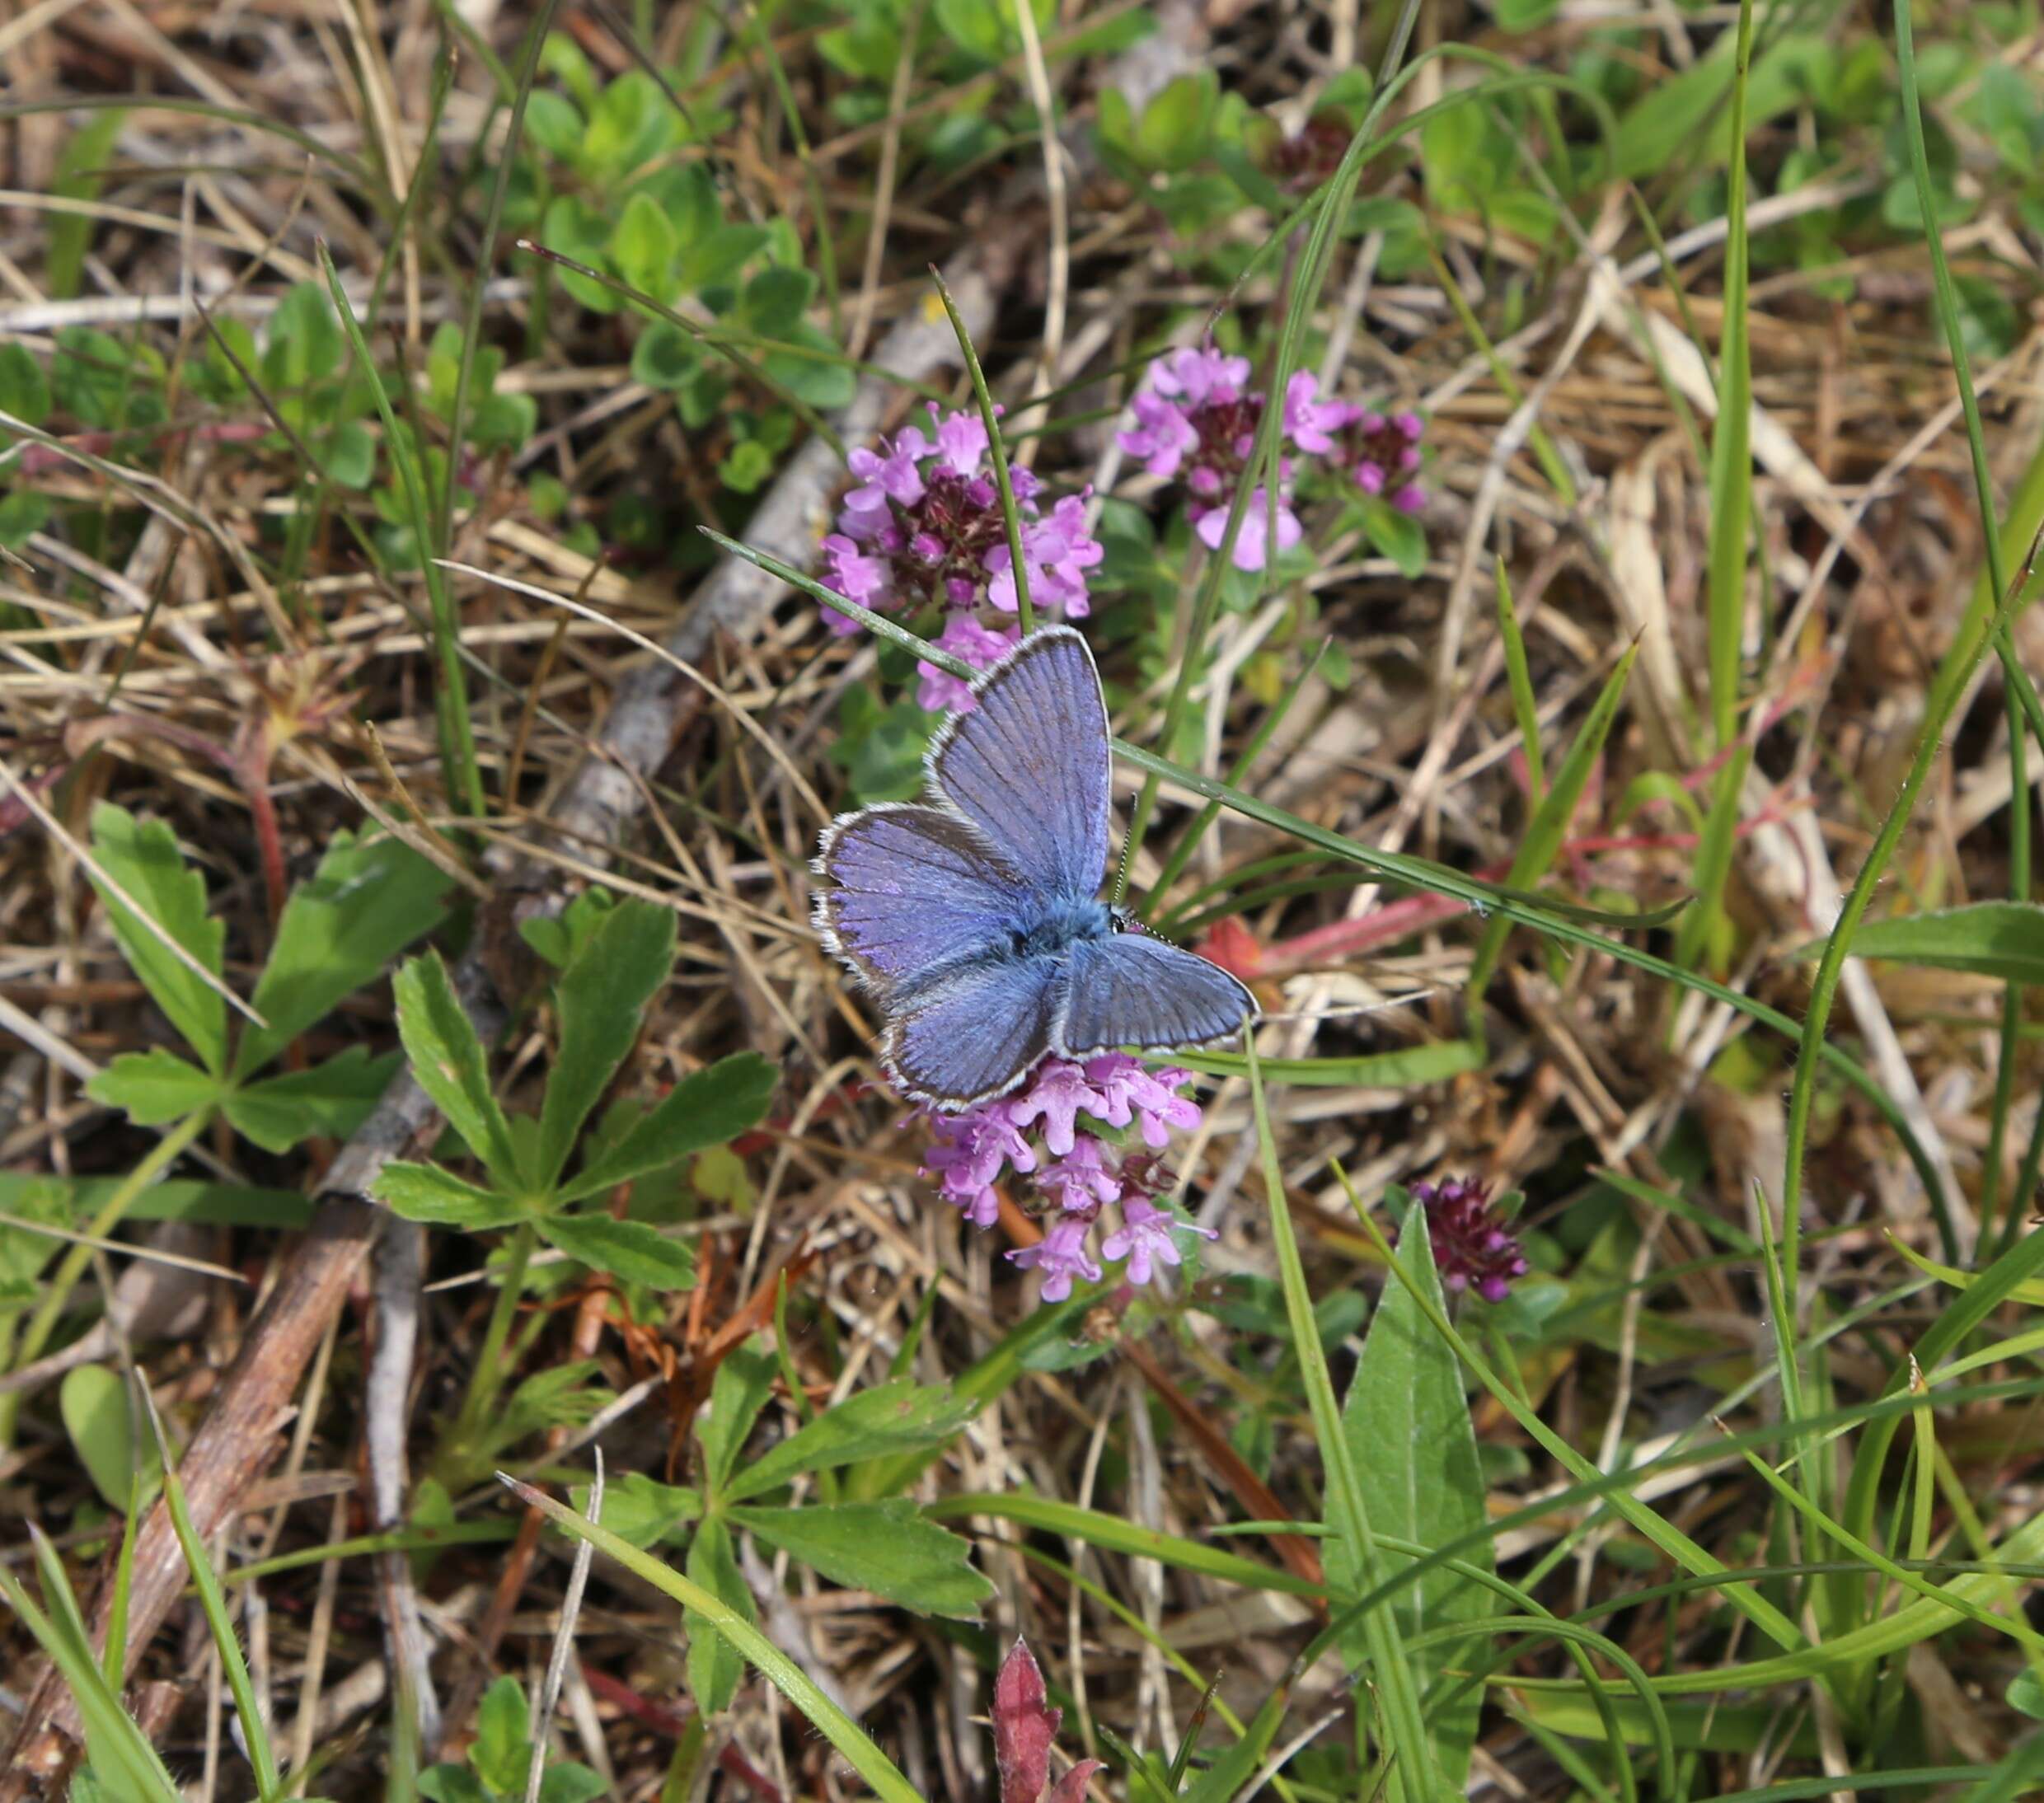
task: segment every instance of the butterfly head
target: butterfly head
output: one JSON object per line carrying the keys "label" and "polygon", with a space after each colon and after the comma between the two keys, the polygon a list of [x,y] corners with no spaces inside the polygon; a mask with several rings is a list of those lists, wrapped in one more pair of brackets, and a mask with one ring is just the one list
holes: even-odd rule
{"label": "butterfly head", "polygon": [[1111,930],[1117,934],[1143,934],[1147,931],[1142,922],[1127,907],[1117,904],[1109,906],[1109,913]]}

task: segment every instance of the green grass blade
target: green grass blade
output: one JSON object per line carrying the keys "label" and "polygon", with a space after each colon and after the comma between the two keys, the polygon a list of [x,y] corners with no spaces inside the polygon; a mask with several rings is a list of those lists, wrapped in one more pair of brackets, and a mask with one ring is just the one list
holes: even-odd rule
{"label": "green grass blade", "polygon": [[1529,808],[1536,812],[1540,808],[1545,782],[1536,703],[1526,649],[1503,556],[1495,560],[1498,619],[1510,693],[1526,766]]}

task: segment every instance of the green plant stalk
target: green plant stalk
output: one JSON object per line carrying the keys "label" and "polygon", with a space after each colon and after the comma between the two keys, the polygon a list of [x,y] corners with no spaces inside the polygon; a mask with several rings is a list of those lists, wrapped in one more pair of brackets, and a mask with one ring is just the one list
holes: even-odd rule
{"label": "green plant stalk", "polygon": [[117,1694],[124,1681],[136,1538],[140,1525],[148,1484],[138,1461],[131,1481],[129,1501],[124,1524],[122,1542],[116,1562],[101,1666],[108,1684]]}
{"label": "green plant stalk", "polygon": [[813,1724],[885,1803],[923,1803],[913,1787],[880,1749],[790,1660],[740,1613],[679,1572],[531,1487],[506,1478],[502,1480],[523,1503],[543,1514],[563,1530],[589,1543],[705,1620],[735,1651],[759,1670]]}
{"label": "green plant stalk", "polygon": [[[1577,1478],[1587,1480],[1601,1477],[1596,1466],[1545,1425],[1490,1369],[1396,1262],[1381,1230],[1337,1164],[1336,1171],[1364,1231],[1391,1271],[1474,1376],[1540,1445]],[[1676,1563],[1699,1575],[1727,1579],[1723,1598],[1776,1644],[1792,1651],[1807,1650],[1809,1643],[1793,1623],[1746,1585],[1728,1581],[1728,1568],[1695,1541],[1622,1489],[1612,1488],[1607,1496],[1613,1510]]]}
{"label": "green plant stalk", "polygon": [[[1294,704],[1316,673],[1331,641],[1322,641],[1298,679],[1287,688],[1265,716],[1231,767],[1227,780],[1239,786],[1276,733]],[[1202,837],[1222,809],[1219,802],[1209,799],[1183,831],[1164,860],[1158,877],[1147,892],[1141,911],[1146,917],[1154,910],[1189,861]]]}
{"label": "green plant stalk", "polygon": [[[477,260],[467,298],[455,388],[448,422],[448,442],[445,476],[437,516],[440,535],[435,541],[440,555],[448,555],[451,546],[462,446],[475,360],[478,350],[487,280],[494,260],[509,183],[515,165],[527,101],[537,77],[538,62],[557,0],[542,0],[529,27],[512,101],[507,132],[490,190]],[[470,813],[483,813],[479,792]]]}
{"label": "green plant stalk", "polygon": [[[1978,1213],[1981,1242],[1987,1243],[1993,1234],[2018,1061],[2023,1019],[2023,985],[2012,980],[2004,986],[1989,1138],[1983,1161]],[[2020,903],[2029,901],[2032,885],[2030,800],[2027,769],[2027,727],[2012,686],[2004,692],[2011,783],[2009,827],[2011,898]],[[2023,1192],[2011,1190],[1999,1243],[2005,1243],[2020,1210]]]}
{"label": "green plant stalk", "polygon": [[[1565,943],[1587,947],[1677,986],[1695,990],[1766,1026],[1792,1042],[1800,1042],[1803,1031],[1791,1018],[1751,996],[1616,939],[1596,934],[1558,905],[1539,906],[1428,859],[1362,846],[1309,821],[1123,740],[1110,741],[1113,754],[1160,780],[1167,780],[1382,878],[1454,898],[1510,917]],[[969,666],[892,620],[838,596],[808,574],[706,527],[698,528],[705,538],[935,666],[968,681],[974,673]],[[1825,1044],[1817,1053],[1878,1111],[1902,1145],[1925,1191],[1948,1248],[1954,1243],[1949,1206],[1936,1170],[1908,1122],[1878,1081],[1839,1048]]]}
{"label": "green plant stalk", "polygon": [[1513,601],[1504,560],[1500,556],[1495,560],[1495,577],[1500,631],[1509,689],[1526,766],[1529,810],[1536,813],[1541,804],[1545,781],[1536,701],[1523,636]]}
{"label": "green plant stalk", "polygon": [[500,1285],[456,1423],[443,1449],[466,1456],[476,1444],[481,1424],[501,1390],[504,1379],[504,1356],[530,1262],[537,1244],[537,1229],[528,1221],[518,1225],[509,1243]]}
{"label": "green plant stalk", "polygon": [[[1326,1361],[1278,1157],[1252,1028],[1245,1028],[1243,1042],[1267,1193],[1271,1230],[1292,1335],[1322,1457],[1330,1511],[1348,1539],[1353,1567],[1369,1586],[1380,1583],[1382,1573],[1362,1492]],[[1405,1797],[1419,1803],[1435,1796],[1440,1787],[1398,1623],[1388,1609],[1378,1608],[1364,1616],[1367,1643],[1385,1714],[1384,1753],[1390,1765],[1386,1792],[1395,1803]]]}
{"label": "green plant stalk", "polygon": [[[198,1110],[174,1124],[102,1206],[84,1229],[88,1240],[103,1240],[113,1231],[143,1192],[153,1184],[198,1137],[213,1119],[212,1108]],[[17,1370],[37,1359],[45,1347],[75,1285],[90,1262],[94,1248],[82,1241],[70,1245],[54,1272],[49,1287],[24,1332],[12,1365]],[[0,1398],[0,1445],[11,1442],[21,1400],[17,1392]]]}
{"label": "green plant stalk", "polygon": [[995,475],[1015,589],[1019,626],[1024,637],[1034,630],[1035,622],[1029,588],[1021,524],[996,410],[969,333],[941,274],[934,264],[930,266],[931,277],[959,342],[988,441],[988,456]]}
{"label": "green plant stalk", "polygon": [[[450,802],[460,811],[476,818],[485,815],[486,805],[471,728],[460,647],[460,624],[443,569],[429,550],[434,541],[431,512],[424,488],[424,472],[415,466],[410,448],[404,443],[391,403],[324,240],[317,245],[317,257],[345,332],[368,377],[386,436],[387,448],[398,471],[420,550],[430,607],[432,633],[441,673],[436,689],[436,716]],[[458,445],[449,451],[451,462],[457,457]]]}
{"label": "green plant stalk", "polygon": [[1685,968],[1699,967],[1709,949],[1713,929],[1723,915],[1723,897],[1736,845],[1741,798],[1751,756],[1751,746],[1742,738],[1730,748],[1713,784],[1709,808],[1699,834],[1695,897],[1678,926],[1673,961]]}

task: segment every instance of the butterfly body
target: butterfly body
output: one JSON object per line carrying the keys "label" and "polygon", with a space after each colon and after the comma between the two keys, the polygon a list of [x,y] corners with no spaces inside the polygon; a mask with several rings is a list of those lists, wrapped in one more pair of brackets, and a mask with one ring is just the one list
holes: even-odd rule
{"label": "butterfly body", "polygon": [[963,1108],[1011,1091],[1044,1056],[1084,1059],[1124,1045],[1152,1049],[1205,1042],[1234,1033],[1254,1010],[1254,999],[1234,977],[1194,954],[1143,934],[1127,912],[1098,898],[1109,853],[1110,761],[1104,703],[1090,651],[1076,633],[1057,626],[1038,630],[973,684],[974,705],[939,732],[928,759],[930,802],[879,804],[841,817],[825,831],[815,869],[826,884],[817,897],[817,924],[826,944],[878,998],[885,1023],[880,1050],[889,1075],[909,1095],[941,1108]]}

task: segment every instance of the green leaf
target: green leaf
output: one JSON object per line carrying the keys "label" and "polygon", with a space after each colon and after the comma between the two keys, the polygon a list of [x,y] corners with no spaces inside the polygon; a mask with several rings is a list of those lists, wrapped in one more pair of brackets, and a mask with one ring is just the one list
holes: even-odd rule
{"label": "green leaf", "polygon": [[1500,27],[1507,31],[1517,33],[1533,30],[1549,21],[1559,11],[1560,0],[1496,0],[1494,16]]}
{"label": "green leaf", "polygon": [[[67,200],[89,200],[97,198],[104,182],[101,170],[109,162],[128,115],[126,108],[109,108],[95,113],[69,135],[60,152],[53,184],[54,194]],[[89,213],[55,213],[49,218],[43,278],[44,290],[54,299],[69,300],[78,293],[84,256],[97,221]]]}
{"label": "green leaf", "polygon": [[153,1447],[140,1460],[127,1381],[118,1370],[105,1365],[84,1365],[67,1372],[59,1391],[59,1411],[68,1435],[96,1487],[111,1508],[124,1514],[129,1509],[137,1473],[159,1468]]}
{"label": "green leaf", "polygon": [[555,985],[556,1007],[560,1023],[560,1045],[542,1103],[536,1178],[541,1186],[551,1187],[562,1173],[579,1130],[636,1039],[645,1006],[668,980],[674,958],[675,917],[670,910],[633,898],[615,907]]}
{"label": "green leaf", "polygon": [[538,1793],[538,1803],[588,1803],[611,1790],[602,1776],[588,1767],[571,1760],[549,1764],[543,1773]]}
{"label": "green leaf", "polygon": [[17,550],[35,533],[42,530],[48,521],[51,509],[47,497],[31,489],[14,489],[0,498],[0,547]]}
{"label": "green leaf", "polygon": [[631,369],[634,380],[663,391],[677,391],[701,369],[704,355],[694,337],[668,321],[659,320],[649,322],[640,335],[632,354]]}
{"label": "green leaf", "polygon": [[657,300],[664,300],[669,288],[669,274],[680,248],[675,229],[657,202],[646,193],[635,193],[628,200],[607,246],[612,267],[623,281]]}
{"label": "green leaf", "polygon": [[2034,1670],[2027,1668],[2018,1673],[2005,1692],[2005,1701],[2010,1708],[2034,1720],[2044,1721],[2044,1681],[2041,1681]]}
{"label": "green leaf", "polygon": [[[606,1487],[600,1519],[602,1525],[635,1547],[646,1548],[668,1538],[678,1538],[702,1514],[702,1498],[695,1488],[663,1484],[640,1472],[628,1472]],[[578,1512],[587,1515],[588,1487],[581,1486],[570,1493]]]}
{"label": "green leaf", "polygon": [[[1479,1534],[1487,1520],[1483,1478],[1459,1363],[1452,1349],[1437,1334],[1404,1283],[1388,1281],[1370,1325],[1343,1407],[1342,1426],[1353,1454],[1372,1532],[1436,1548]],[[1414,1644],[1424,1632],[1463,1622],[1478,1625],[1493,1612],[1493,1593],[1467,1577],[1437,1567],[1391,1599],[1418,1686],[1455,1688],[1453,1675],[1481,1654],[1483,1635],[1441,1643]],[[1459,1796],[1465,1787],[1483,1695],[1478,1686],[1465,1692],[1451,1712],[1428,1711],[1434,1754],[1448,1791]],[[1445,1306],[1429,1242],[1424,1208],[1409,1206],[1396,1256],[1425,1295]],[[1348,1567],[1347,1537],[1336,1536],[1327,1545],[1329,1582],[1354,1590],[1360,1576]],[[1463,1557],[1487,1570],[1492,1564],[1491,1543],[1476,1538]],[[1381,1576],[1390,1577],[1411,1557],[1381,1551]],[[1344,1655],[1357,1660],[1367,1655],[1360,1627],[1344,1642]]]}
{"label": "green leaf", "polygon": [[709,1412],[697,1422],[696,1435],[703,1452],[705,1486],[713,1496],[724,1491],[771,1389],[777,1369],[776,1361],[757,1351],[754,1342],[751,1341],[727,1356],[716,1370]]}
{"label": "green leaf", "polygon": [[395,1053],[372,1058],[366,1047],[354,1046],[312,1070],[282,1074],[227,1094],[223,1103],[223,1112],[238,1132],[269,1151],[282,1154],[315,1134],[345,1140],[368,1117],[394,1076],[400,1060]]}
{"label": "green leaf", "polygon": [[838,344],[818,325],[798,319],[781,335],[782,341],[827,354],[818,356],[796,355],[784,352],[769,352],[761,363],[764,373],[795,398],[819,410],[834,410],[848,405],[858,386],[856,372],[843,363]]}
{"label": "green leaf", "polygon": [[445,1763],[432,1766],[419,1774],[416,1782],[417,1793],[432,1803],[497,1803],[494,1796],[466,1766]]}
{"label": "green leaf", "polygon": [[977,1412],[977,1403],[955,1395],[949,1385],[921,1386],[898,1379],[851,1395],[820,1415],[735,1475],[729,1490],[734,1500],[758,1496],[790,1482],[798,1473],[836,1468],[864,1459],[912,1452],[944,1443]]}
{"label": "green leaf", "polygon": [[243,1032],[232,1067],[241,1078],[261,1068],[349,995],[378,978],[398,953],[435,928],[443,917],[447,878],[429,861],[399,841],[382,837],[364,841],[345,831],[336,834],[314,873],[293,889],[285,904],[269,957],[251,1001],[270,1025]]}
{"label": "green leaf", "polygon": [[[1853,935],[1849,949],[1854,956],[1981,974],[2028,986],[2044,981],[2044,907],[2005,899],[1863,922]],[[1795,956],[1807,958],[1820,955],[1827,942],[1819,939],[1798,948]]]}
{"label": "green leaf", "polygon": [[501,1795],[522,1796],[532,1752],[529,1730],[530,1716],[523,1689],[515,1677],[504,1674],[492,1681],[477,1707],[476,1735],[467,1755],[477,1777],[490,1790]]}
{"label": "green leaf", "polygon": [[[684,1623],[689,1641],[687,1668],[690,1687],[699,1710],[706,1718],[721,1712],[731,1702],[744,1669],[744,1660],[706,1618],[691,1609],[684,1611]],[[751,1594],[736,1562],[729,1529],[721,1520],[713,1515],[703,1521],[689,1546],[685,1568],[687,1577],[750,1625],[757,1623],[757,1613]]]}
{"label": "green leaf", "polygon": [[405,1220],[476,1233],[509,1225],[526,1218],[528,1211],[517,1201],[494,1191],[467,1183],[437,1166],[396,1160],[386,1162],[371,1187],[371,1194]]}
{"label": "green leaf", "polygon": [[743,302],[744,317],[756,332],[768,337],[784,336],[799,324],[818,288],[818,279],[807,269],[775,266],[759,272],[747,284]]}
{"label": "green leaf", "polygon": [[362,422],[349,420],[340,422],[326,440],[316,447],[324,474],[336,485],[359,492],[368,489],[374,475],[377,451],[376,439]]}
{"label": "green leaf", "polygon": [[677,278],[682,291],[692,294],[729,280],[756,254],[768,243],[770,235],[762,226],[724,224],[684,247]]}
{"label": "green leaf", "polygon": [[[574,195],[557,195],[546,207],[539,236],[542,245],[591,268],[601,269],[604,265],[609,234],[608,222],[594,208]],[[593,311],[603,314],[616,312],[624,303],[615,293],[570,270],[552,269],[551,274],[574,301]]]}
{"label": "green leaf", "polygon": [[585,129],[584,119],[568,97],[546,88],[534,88],[527,96],[523,124],[526,140],[560,161],[573,161],[581,148]]}
{"label": "green leaf", "polygon": [[539,1232],[552,1244],[577,1261],[630,1282],[646,1284],[659,1290],[670,1292],[691,1288],[695,1276],[695,1257],[685,1244],[667,1238],[645,1223],[596,1213],[577,1215],[551,1215],[538,1221]]}
{"label": "green leaf", "polygon": [[925,1519],[912,1502],[897,1501],[790,1507],[743,1506],[729,1510],[729,1520],[790,1554],[837,1585],[869,1590],[921,1613],[966,1618],[974,1617],[995,1590],[988,1580],[971,1567],[969,1543]]}
{"label": "green leaf", "polygon": [[669,1165],[707,1146],[721,1144],[750,1129],[763,1117],[779,1075],[776,1066],[757,1053],[734,1054],[682,1080],[616,1143],[557,1192],[562,1201],[579,1200]]}
{"label": "green leaf", "polygon": [[[218,977],[222,970],[224,928],[207,915],[204,881],[187,866],[171,828],[160,821],[141,822],[115,803],[100,803],[93,811],[93,853],[106,876],[198,963]],[[225,1061],[225,1002],[221,994],[176,956],[133,911],[95,878],[94,885],[108,911],[110,923],[129,967],[208,1070],[218,1075]]]}
{"label": "green leaf", "polygon": [[151,1126],[180,1119],[218,1101],[223,1093],[220,1079],[160,1047],[143,1054],[122,1054],[87,1084],[87,1094],[95,1101],[125,1110],[135,1124]]}
{"label": "green leaf", "polygon": [[1218,76],[1210,68],[1202,68],[1174,79],[1149,102],[1135,129],[1132,150],[1137,160],[1151,169],[1173,172],[1186,169],[1200,159],[1207,149],[1220,94]]}
{"label": "green leaf", "polygon": [[517,1188],[520,1175],[507,1121],[490,1086],[486,1056],[438,955],[430,952],[406,963],[394,981],[399,1029],[415,1077],[449,1123],[502,1188]]}
{"label": "green leaf", "polygon": [[1357,505],[1365,537],[1379,554],[1390,559],[1406,578],[1417,580],[1425,573],[1428,545],[1424,527],[1418,518],[1376,497],[1367,497]]}
{"label": "green leaf", "polygon": [[279,302],[270,320],[261,368],[265,386],[274,393],[298,391],[338,373],[346,358],[346,342],[327,293],[317,283],[306,281],[292,287]]}
{"label": "green leaf", "polygon": [[40,427],[47,420],[52,407],[50,385],[38,361],[22,344],[9,343],[0,345],[0,410],[27,424]]}

